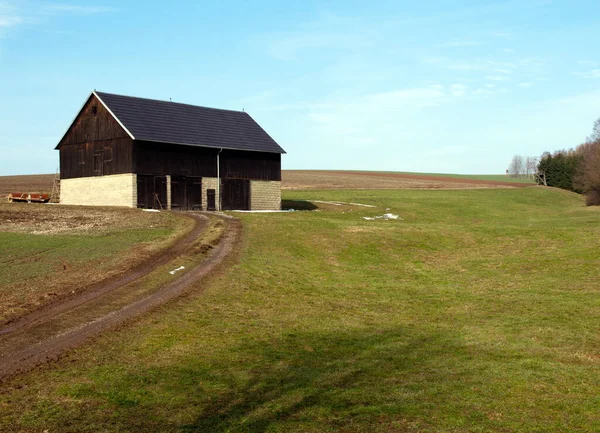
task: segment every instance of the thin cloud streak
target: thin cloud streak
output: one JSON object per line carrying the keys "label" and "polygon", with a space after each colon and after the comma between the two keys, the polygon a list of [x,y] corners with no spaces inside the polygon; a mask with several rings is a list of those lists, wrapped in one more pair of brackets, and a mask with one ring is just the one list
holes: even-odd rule
{"label": "thin cloud streak", "polygon": [[117,9],[111,7],[91,6],[84,6],[71,4],[59,3],[44,5],[41,10],[41,13],[45,14],[68,15],[90,15],[102,13],[113,12],[117,10]]}

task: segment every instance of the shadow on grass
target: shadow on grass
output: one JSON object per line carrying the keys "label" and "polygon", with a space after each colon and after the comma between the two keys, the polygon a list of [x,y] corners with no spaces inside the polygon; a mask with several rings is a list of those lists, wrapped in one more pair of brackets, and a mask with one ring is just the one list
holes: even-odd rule
{"label": "shadow on grass", "polygon": [[288,210],[293,209],[299,211],[309,211],[316,210],[318,207],[311,202],[306,200],[282,200],[282,210]]}
{"label": "shadow on grass", "polygon": [[[126,418],[119,420],[126,429],[150,428],[165,431],[206,432],[257,432],[289,430],[291,425],[305,430],[334,431],[344,428],[363,430],[408,416],[425,426],[427,411],[419,410],[420,404],[426,408],[451,401],[468,383],[457,359],[464,358],[467,350],[447,335],[426,333],[421,335],[413,335],[405,329],[365,332],[355,331],[330,334],[303,333],[293,334],[271,342],[252,342],[231,350],[231,359],[212,360],[186,359],[167,367],[129,374],[111,383],[110,388],[132,393],[134,404],[122,405],[119,401],[109,398],[110,404]],[[183,410],[189,416],[191,411],[196,413],[194,422],[183,425],[175,423],[172,415]],[[147,394],[146,386],[139,384],[151,384],[152,392],[157,399],[135,398]],[[173,401],[185,402],[169,407]],[[447,370],[454,372],[447,378]]]}

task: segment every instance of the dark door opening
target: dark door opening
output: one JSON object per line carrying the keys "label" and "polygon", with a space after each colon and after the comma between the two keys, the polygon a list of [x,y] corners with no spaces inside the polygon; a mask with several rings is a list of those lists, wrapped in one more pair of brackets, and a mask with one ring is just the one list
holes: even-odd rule
{"label": "dark door opening", "polygon": [[221,201],[223,210],[250,210],[250,181],[242,179],[223,179],[221,185]]}
{"label": "dark door opening", "polygon": [[171,176],[171,210],[201,210],[202,206],[202,185],[201,178],[195,177]]}
{"label": "dark door opening", "polygon": [[216,209],[216,190],[214,189],[208,189],[207,192],[207,210],[210,211],[215,211]]}
{"label": "dark door opening", "polygon": [[167,209],[167,204],[166,200],[167,196],[166,181],[166,176],[142,175],[137,175],[137,208],[156,209]]}

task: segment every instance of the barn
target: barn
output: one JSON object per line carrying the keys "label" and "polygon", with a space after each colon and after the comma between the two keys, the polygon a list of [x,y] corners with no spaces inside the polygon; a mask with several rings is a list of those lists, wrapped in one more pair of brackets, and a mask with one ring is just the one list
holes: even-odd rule
{"label": "barn", "polygon": [[75,205],[122,206],[155,209],[182,210],[272,210],[281,208],[281,156],[285,152],[246,112],[217,109],[172,102],[125,96],[94,91],[89,96],[65,134],[56,147],[60,155],[60,203]]}

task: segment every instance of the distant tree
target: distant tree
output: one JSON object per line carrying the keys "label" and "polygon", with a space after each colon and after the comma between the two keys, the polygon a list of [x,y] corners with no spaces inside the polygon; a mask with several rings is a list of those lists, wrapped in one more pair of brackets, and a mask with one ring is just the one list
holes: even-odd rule
{"label": "distant tree", "polygon": [[509,175],[516,178],[521,177],[522,174],[524,174],[526,169],[525,164],[523,157],[519,155],[515,155],[512,159],[509,166],[508,171]]}
{"label": "distant tree", "polygon": [[600,141],[600,118],[595,121],[592,132],[592,134],[588,137],[587,142],[591,142],[591,143],[595,142]]}
{"label": "distant tree", "polygon": [[582,192],[579,185],[574,184],[574,179],[579,167],[581,160],[581,155],[578,151],[572,150],[565,150],[557,151],[553,153],[545,152],[541,157],[537,167],[538,175],[538,183],[543,180],[545,185],[569,190],[577,192]]}
{"label": "distant tree", "polygon": [[528,178],[533,178],[537,170],[538,161],[538,157],[527,157],[525,160],[526,173]]}

